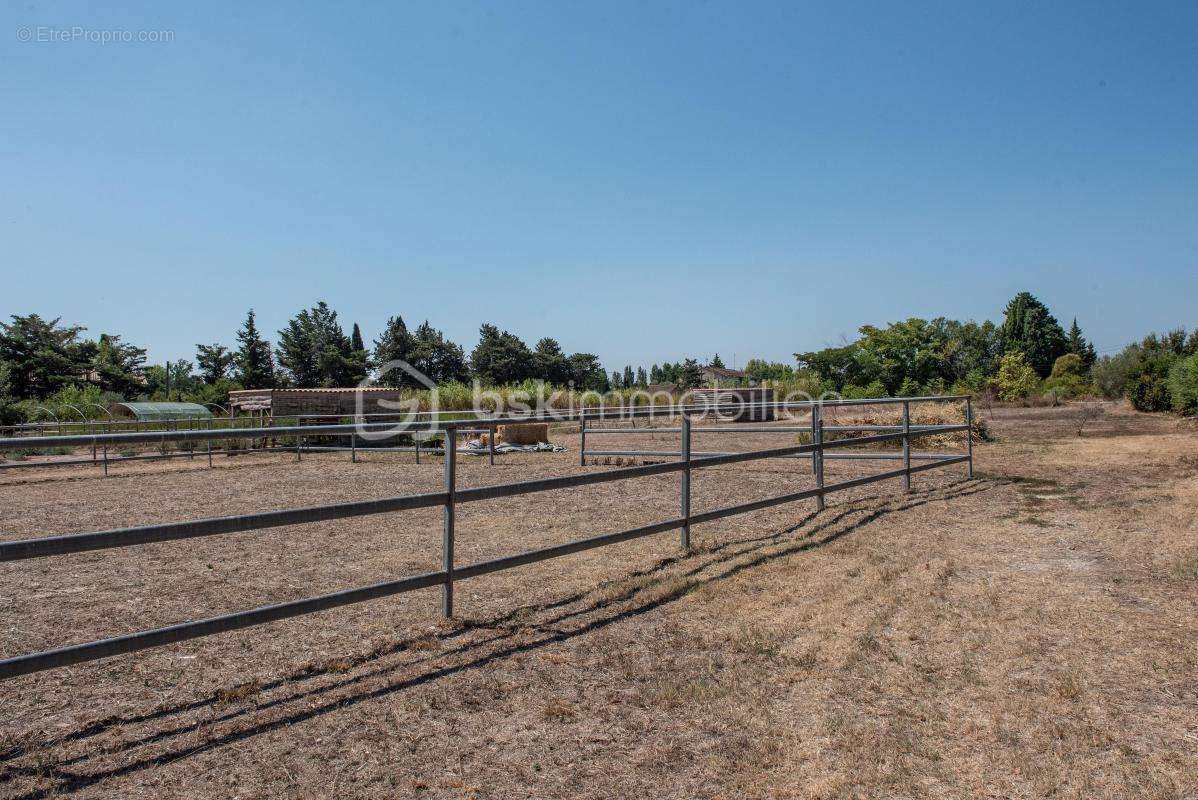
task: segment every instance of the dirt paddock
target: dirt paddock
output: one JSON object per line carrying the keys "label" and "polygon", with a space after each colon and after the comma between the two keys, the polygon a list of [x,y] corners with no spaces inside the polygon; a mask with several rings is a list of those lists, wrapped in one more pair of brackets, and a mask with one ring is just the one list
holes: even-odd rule
{"label": "dirt paddock", "polygon": [[[432,589],[0,683],[0,797],[483,798],[1198,797],[1198,431],[1180,421],[1104,405],[981,411],[997,440],[976,446],[976,479],[958,465],[916,475],[910,495],[895,480],[832,496],[819,514],[810,500],[696,527],[693,552],[680,553],[674,532],[458,583],[456,621],[440,622]],[[379,581],[439,567],[438,509],[0,564],[0,654],[12,655]],[[17,470],[0,476],[0,538],[7,539],[434,490],[441,482],[440,458],[416,466],[407,456],[329,454],[227,458],[212,470],[190,461],[126,464],[104,480],[91,467]],[[666,518],[677,514],[677,475],[459,506],[457,561],[462,564]],[[699,470],[694,481],[695,512],[811,486],[810,464],[789,459]],[[463,456],[459,484],[469,486],[578,472],[575,436],[566,453],[502,455],[495,466]],[[668,450],[669,435],[616,435],[589,446]],[[828,462],[828,482],[871,469],[859,462]],[[789,440],[766,435],[738,440],[735,448],[777,446]],[[694,449],[726,448],[699,435]]]}

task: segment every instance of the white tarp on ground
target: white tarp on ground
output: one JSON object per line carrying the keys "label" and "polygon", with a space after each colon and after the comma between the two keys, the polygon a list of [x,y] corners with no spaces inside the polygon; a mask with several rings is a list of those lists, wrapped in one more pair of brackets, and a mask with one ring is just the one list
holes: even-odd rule
{"label": "white tarp on ground", "polygon": [[[496,454],[523,452],[564,452],[568,449],[563,446],[542,442],[536,444],[524,445],[505,443],[500,443],[496,445],[494,450]],[[458,447],[458,452],[473,455],[488,455],[488,446],[481,440],[471,440],[463,447]]]}

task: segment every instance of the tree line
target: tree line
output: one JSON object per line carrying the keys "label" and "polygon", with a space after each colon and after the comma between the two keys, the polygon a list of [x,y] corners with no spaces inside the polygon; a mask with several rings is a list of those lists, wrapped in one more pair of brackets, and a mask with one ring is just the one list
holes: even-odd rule
{"label": "tree line", "polygon": [[[230,347],[218,342],[197,345],[195,359],[146,365],[146,350],[107,332],[93,339],[83,337],[84,328],[29,314],[0,324],[0,424],[28,419],[35,405],[52,397],[85,409],[115,399],[187,400],[227,405],[229,390],[247,388],[352,386],[371,376],[387,387],[424,388],[415,373],[389,366],[402,361],[436,383],[477,381],[496,387],[532,380],[589,391],[661,388],[683,391],[702,385],[704,366],[694,358],[606,372],[594,353],[565,353],[557,340],[546,336],[531,347],[514,334],[489,323],[482,324],[478,343],[469,354],[426,321],[411,330],[400,315],[389,318],[378,338],[367,345],[356,322],[347,335],[335,311],[323,301],[298,313],[279,331],[273,347],[260,330],[254,310],[249,310]],[[1059,401],[1086,394],[1128,398],[1138,410],[1198,413],[1198,331],[1175,330],[1147,336],[1116,354],[1099,356],[1074,317],[1067,331],[1042,301],[1023,291],[1006,303],[1000,323],[913,318],[883,326],[863,325],[854,343],[795,354],[794,364],[751,358],[744,368],[749,380],[816,396],[831,391],[846,397],[907,396],[953,393],[993,396],[1006,401]],[[725,366],[717,353],[706,366]]]}
{"label": "tree line", "polygon": [[[146,349],[125,343],[119,335],[104,333],[94,340],[83,337],[84,327],[34,315],[13,315],[8,323],[0,323],[0,421],[9,424],[29,416],[30,409],[51,398],[83,408],[90,415],[95,405],[122,399],[182,400],[227,405],[229,392],[236,389],[307,388],[354,386],[373,376],[384,386],[426,388],[415,372],[437,383],[477,380],[484,385],[502,385],[533,380],[605,393],[612,386],[597,355],[583,352],[566,354],[557,340],[545,336],[531,348],[516,335],[488,323],[481,325],[479,342],[469,354],[426,320],[412,331],[401,316],[391,316],[378,338],[368,346],[355,322],[347,335],[336,312],[323,300],[293,316],[278,333],[274,347],[261,332],[254,309],[248,311],[231,347],[219,342],[197,345],[194,361],[183,359],[147,366]],[[393,366],[404,361],[413,371]]]}
{"label": "tree line", "polygon": [[1059,402],[1079,396],[1127,397],[1137,410],[1198,413],[1198,330],[1187,335],[1183,327],[1164,334],[1151,334],[1114,355],[1099,356],[1074,317],[1067,331],[1044,303],[1029,292],[1020,292],[1007,303],[1000,323],[913,318],[883,326],[861,326],[859,339],[847,345],[794,354],[797,367],[751,359],[745,370],[754,378],[792,385],[805,384],[810,392],[835,391],[846,397],[908,396],[950,393],[992,396],[1008,402]]}
{"label": "tree line", "polygon": [[883,326],[866,325],[859,328],[860,339],[844,346],[794,354],[799,368],[814,372],[830,388],[843,394],[867,396],[871,394],[909,396],[949,392],[979,393],[996,383],[1003,359],[1016,360],[1042,379],[1048,379],[1059,357],[1074,353],[1088,368],[1097,355],[1074,318],[1068,335],[1044,304],[1028,292],[1020,292],[1006,306],[1001,324],[936,318],[931,320],[913,318]]}

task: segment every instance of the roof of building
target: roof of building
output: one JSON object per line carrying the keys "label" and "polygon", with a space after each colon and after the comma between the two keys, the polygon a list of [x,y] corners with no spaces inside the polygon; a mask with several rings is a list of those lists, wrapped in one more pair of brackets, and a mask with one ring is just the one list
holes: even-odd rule
{"label": "roof of building", "polygon": [[370,387],[338,387],[316,388],[286,388],[264,389],[251,389],[233,390],[229,392],[230,396],[257,395],[272,393],[285,393],[321,394],[367,392],[396,392],[401,390],[395,387],[372,386]]}
{"label": "roof of building", "polygon": [[213,418],[212,412],[204,406],[196,403],[184,402],[117,402],[109,404],[109,410],[116,413],[128,414],[139,420],[176,420],[202,418]]}
{"label": "roof of building", "polygon": [[743,371],[711,366],[707,366],[703,368],[704,373],[709,373],[720,378],[744,378],[749,377],[747,373]]}

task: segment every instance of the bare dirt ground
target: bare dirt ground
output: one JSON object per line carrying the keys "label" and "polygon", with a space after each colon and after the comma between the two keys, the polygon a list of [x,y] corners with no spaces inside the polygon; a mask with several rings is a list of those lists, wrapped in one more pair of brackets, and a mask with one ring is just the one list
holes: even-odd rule
{"label": "bare dirt ground", "polygon": [[[458,621],[438,622],[433,589],[0,683],[0,797],[477,797],[482,798],[1195,797],[1198,785],[1198,432],[1182,422],[1104,405],[982,412],[998,439],[975,447],[977,475],[966,482],[960,465],[918,475],[910,495],[892,481],[832,497],[822,513],[806,501],[698,527],[694,552],[681,554],[671,533],[460,583]],[[0,653],[10,655],[377,581],[438,566],[439,514],[426,510],[0,565]],[[273,455],[230,459],[212,472],[187,462],[128,464],[106,481],[83,469],[13,471],[0,487],[0,537],[13,538],[431,490],[440,484],[439,461],[372,455],[354,466],[340,453],[293,462]],[[459,507],[460,564],[676,515],[676,475]],[[696,511],[812,485],[808,462],[772,461],[696,472]],[[463,458],[462,486],[578,472],[574,439],[570,453],[552,456],[504,456],[495,467]],[[618,435],[602,446],[666,449],[671,437]],[[829,462],[829,481],[869,469],[856,462]],[[736,437],[735,448],[780,445],[786,436]],[[729,448],[709,434],[695,449]]]}

